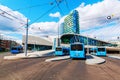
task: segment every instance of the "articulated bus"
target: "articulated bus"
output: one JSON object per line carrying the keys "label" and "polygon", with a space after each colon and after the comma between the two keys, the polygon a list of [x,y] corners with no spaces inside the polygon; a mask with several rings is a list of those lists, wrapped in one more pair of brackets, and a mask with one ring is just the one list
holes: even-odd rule
{"label": "articulated bus", "polygon": [[69,53],[69,49],[70,48],[66,47],[58,46],[60,47],[56,47],[55,51],[55,55],[58,56],[68,55]]}
{"label": "articulated bus", "polygon": [[96,48],[92,48],[90,49],[90,53],[91,53],[97,56],[106,56],[107,52],[106,53],[106,48],[104,47],[94,47]]}
{"label": "articulated bus", "polygon": [[80,43],[74,43],[70,44],[70,58],[75,58],[82,59],[86,59],[86,55],[84,47],[84,44]]}

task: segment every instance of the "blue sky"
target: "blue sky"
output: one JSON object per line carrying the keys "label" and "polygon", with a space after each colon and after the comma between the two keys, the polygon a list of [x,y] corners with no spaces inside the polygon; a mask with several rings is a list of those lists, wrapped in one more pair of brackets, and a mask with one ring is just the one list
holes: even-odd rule
{"label": "blue sky", "polygon": [[[85,35],[89,35],[88,34],[92,37],[97,37],[101,39],[101,36],[107,40],[113,39],[117,36],[119,36],[119,30],[116,30],[116,28],[119,29],[119,24],[120,10],[120,1],[118,0],[56,0],[59,1],[63,1],[59,4],[60,10],[56,5],[55,0],[14,0],[0,0],[0,9],[4,10],[5,11],[12,15],[13,15],[19,19],[19,20],[14,19],[10,16],[6,14],[1,14],[8,17],[13,19],[14,20],[10,20],[4,17],[0,16],[0,33],[16,39],[20,40],[22,39],[22,35],[25,34],[25,29],[23,25],[26,22],[26,17],[27,19],[28,17],[30,26],[29,27],[29,34],[34,35],[39,35],[37,36],[46,35],[53,35],[57,34],[57,30],[58,24],[59,22],[59,24],[63,22],[65,17],[73,10],[75,9],[78,10],[80,18],[80,26],[81,34]],[[110,20],[106,19],[107,16],[111,16],[113,18]],[[109,30],[113,29],[114,30],[113,32],[115,33],[110,33],[111,31]],[[50,10],[47,14],[43,14],[49,10]],[[104,35],[100,32],[105,32],[103,33],[107,35],[102,36]],[[36,19],[40,17],[40,19],[36,20]],[[51,10],[49,9],[54,8]],[[52,5],[50,4],[53,3]],[[1,10],[0,11],[1,12],[2,12]],[[22,22],[23,24],[21,24]]]}
{"label": "blue sky", "polygon": [[[1,4],[2,4],[8,7],[13,10],[16,10],[23,14],[24,15],[29,19],[31,20],[31,23],[33,21],[44,13],[55,5],[56,5],[55,0],[16,0],[18,1],[14,0],[0,0]],[[62,2],[60,3],[60,7],[62,11],[60,11],[57,7],[51,11],[50,12],[50,13],[54,13],[58,11],[60,12],[62,16],[69,14],[69,12],[77,7],[82,3],[84,2],[86,6],[88,4],[93,4],[97,2],[102,1],[102,0],[61,0]],[[52,20],[54,21],[58,21],[58,19],[49,17],[49,13],[47,14],[36,22],[43,21],[52,21]],[[37,7],[27,8],[31,6],[35,6]],[[67,1],[68,7],[67,9],[66,2],[64,1]],[[51,2],[55,3],[52,5],[50,5]],[[17,10],[18,8],[20,10]],[[40,6],[37,6],[38,5]]]}

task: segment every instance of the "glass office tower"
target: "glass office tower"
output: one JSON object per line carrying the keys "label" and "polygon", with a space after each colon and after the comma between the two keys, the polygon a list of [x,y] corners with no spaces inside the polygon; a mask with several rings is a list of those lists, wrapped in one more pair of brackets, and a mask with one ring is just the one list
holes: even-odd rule
{"label": "glass office tower", "polygon": [[77,10],[75,10],[67,16],[64,20],[64,32],[62,33],[66,34],[70,33],[79,34],[80,33],[79,30],[80,32],[79,27],[79,14]]}

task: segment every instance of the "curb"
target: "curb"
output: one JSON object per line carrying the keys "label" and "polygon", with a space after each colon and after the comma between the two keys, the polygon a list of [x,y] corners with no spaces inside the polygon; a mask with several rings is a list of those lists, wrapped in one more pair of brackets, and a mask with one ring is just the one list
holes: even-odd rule
{"label": "curb", "polygon": [[61,56],[63,57],[58,57],[47,59],[44,61],[47,62],[56,61],[68,59],[71,57],[69,56]]}
{"label": "curb", "polygon": [[120,59],[120,56],[107,56],[110,58]]}
{"label": "curb", "polygon": [[93,65],[105,63],[105,59],[95,56],[91,55],[93,58],[94,59],[88,59],[86,60],[86,64],[91,65]]}
{"label": "curb", "polygon": [[43,57],[49,53],[53,53],[53,51],[45,51],[47,52],[43,51],[41,52],[37,52],[29,53],[26,57],[24,53],[15,55],[13,56],[4,56],[4,59],[9,60],[21,59],[25,59],[34,58]]}

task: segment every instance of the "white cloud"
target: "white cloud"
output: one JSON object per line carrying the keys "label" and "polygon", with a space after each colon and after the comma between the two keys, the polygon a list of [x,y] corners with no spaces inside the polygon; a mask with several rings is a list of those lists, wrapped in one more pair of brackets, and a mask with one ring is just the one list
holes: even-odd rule
{"label": "white cloud", "polygon": [[[119,12],[120,4],[119,6],[120,2],[120,1],[116,0],[104,0],[104,1],[96,3],[92,5],[88,4],[89,5],[85,5],[85,3],[80,4],[80,6],[75,9],[78,10],[80,18],[80,28],[81,30],[85,30],[87,31],[80,33],[84,35],[88,35],[88,34],[92,37],[96,37],[100,39],[106,40],[111,38],[112,37],[117,36],[119,31],[117,30],[114,29],[114,28],[120,29],[118,26],[119,25],[114,26],[116,27],[112,26],[106,24],[113,22],[117,24],[118,23],[117,22],[119,17],[120,17],[119,13],[120,11]],[[58,24],[59,22],[59,24],[63,23],[65,18],[67,15],[59,19],[61,20],[57,23],[55,22],[42,22],[33,24],[35,29],[30,31],[36,34],[40,34],[44,35],[46,34],[50,35],[53,34],[57,35],[57,28]],[[57,13],[52,13],[48,16],[54,17],[58,17],[60,16],[59,12],[55,12]],[[108,15],[112,16],[112,18],[113,19],[109,20],[108,21],[107,16],[110,16]],[[110,28],[113,28],[114,30],[115,31],[111,31],[112,29]],[[39,30],[39,26],[40,28],[42,30]],[[50,26],[54,26],[54,28],[52,27]],[[109,26],[111,27],[107,27],[108,26]],[[111,15],[115,15],[113,16]],[[31,27],[32,29],[32,26]],[[90,29],[92,30],[89,30]],[[112,32],[114,33],[111,33]]]}
{"label": "white cloud", "polygon": [[94,28],[92,27],[100,26],[100,25],[105,23],[105,22],[109,20],[105,19],[108,17],[106,16],[110,16],[114,14],[113,19],[112,17],[113,20],[118,17],[120,17],[120,15],[118,15],[120,12],[119,7],[120,9],[120,1],[118,0],[104,0],[104,1],[96,3],[92,5],[88,4],[90,5],[83,6],[83,2],[78,8],[75,8],[79,11],[80,21],[81,29]]}
{"label": "white cloud", "polygon": [[59,12],[55,12],[57,13],[50,13],[49,16],[52,17],[59,17],[60,19],[61,16]]}
{"label": "white cloud", "polygon": [[[120,28],[118,24],[120,21],[120,1],[118,0],[104,0],[101,2],[99,2],[92,5],[90,4],[85,6],[84,4],[86,3],[83,3],[78,7],[75,9],[78,10],[80,18],[80,27],[81,31],[87,30],[86,31],[81,33],[81,34],[88,35],[92,35],[93,37],[95,36],[99,38],[100,39],[106,40],[110,39],[108,40],[115,38],[115,37],[120,35]],[[109,20],[108,21],[107,16],[111,16],[112,18]],[[116,24],[112,26],[111,27],[111,22],[112,23]],[[108,25],[109,23],[110,25]]]}
{"label": "white cloud", "polygon": [[38,23],[32,23],[34,24],[30,25],[29,30],[29,34],[33,34],[34,36],[34,34],[39,36],[42,35],[56,35],[58,27],[58,23],[54,22],[40,22]]}
{"label": "white cloud", "polygon": [[[63,18],[62,16],[58,22],[46,22],[32,23],[34,24],[30,25],[29,30],[29,34],[41,36],[54,36],[58,35],[58,27],[60,27],[61,24],[63,23],[66,16],[63,16]],[[59,26],[58,26],[58,25],[59,25]]]}
{"label": "white cloud", "polygon": [[14,11],[6,6],[0,5],[0,14],[1,12],[0,19],[0,27],[1,25],[0,30],[3,30],[3,32],[9,31],[14,32],[18,32],[21,31],[19,30],[24,31],[20,29],[23,29],[25,27],[23,27],[26,23],[26,17],[22,14],[16,11]]}
{"label": "white cloud", "polygon": [[[7,39],[11,39],[16,41],[21,42],[21,41],[20,37],[21,37],[23,33],[25,33],[25,28],[24,27],[27,21],[26,19],[27,19],[24,15],[17,11],[14,11],[6,6],[0,5],[0,34],[3,34],[6,40]],[[14,36],[16,35],[12,36],[12,34],[21,35],[21,36]]]}
{"label": "white cloud", "polygon": [[[120,1],[118,0],[102,0],[104,1],[100,2],[90,5],[92,4],[85,5],[85,3],[81,3],[80,6],[79,6],[75,9],[78,10],[80,18],[80,31],[85,30],[87,31],[80,33],[85,35],[89,34],[93,37],[98,37],[102,39],[106,38],[107,39],[112,39],[119,35],[120,25],[111,26],[110,24],[110,27],[106,27],[106,23],[107,24],[114,21],[114,23],[118,24],[117,23],[119,17],[120,20]],[[29,34],[41,36],[42,35],[57,35],[58,23],[60,24],[64,22],[64,19],[66,16],[61,17],[60,13],[58,12],[54,13],[50,13],[49,16],[52,17],[58,17],[61,19],[57,22],[45,22],[33,23],[29,28]],[[1,16],[0,17],[0,26],[6,26],[4,27],[6,28],[2,27],[3,29],[0,28],[1,30],[5,30],[2,32],[9,31],[14,31],[25,32],[23,27],[19,27],[22,26],[19,22],[19,21],[20,20],[16,20],[10,16],[5,14],[8,17],[12,18],[14,20],[12,21]],[[26,22],[26,17],[20,13],[12,10],[5,6],[0,5],[0,9],[7,11],[11,14],[15,16],[20,19],[22,19],[24,23]],[[113,15],[111,20],[106,19],[108,15],[109,16],[110,16]],[[99,27],[104,26],[101,28]],[[104,36],[104,37],[101,36],[105,35]],[[90,29],[92,30],[89,30]]]}

